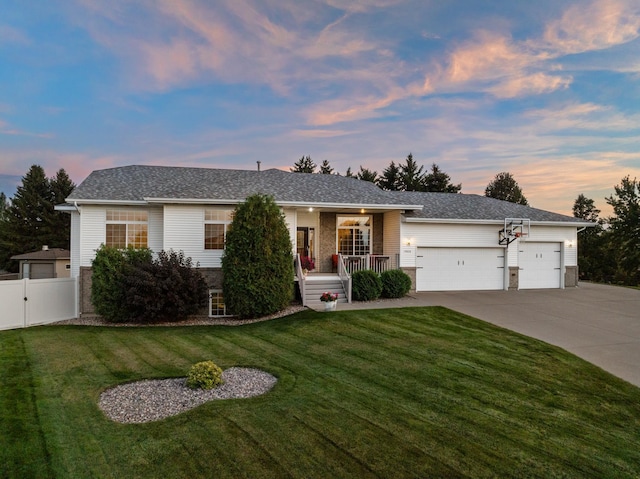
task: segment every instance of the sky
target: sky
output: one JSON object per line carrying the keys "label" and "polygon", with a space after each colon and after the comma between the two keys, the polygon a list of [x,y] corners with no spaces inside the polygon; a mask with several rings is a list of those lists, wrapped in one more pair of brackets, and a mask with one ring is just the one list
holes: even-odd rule
{"label": "sky", "polygon": [[611,212],[605,200],[624,176],[640,177],[640,0],[535,0],[167,0],[0,0],[0,174],[20,179],[32,164],[42,165],[49,177],[63,167],[78,184],[93,170],[135,164],[247,169],[290,168],[300,157],[309,155],[318,165],[325,159],[339,173],[364,167],[381,173],[392,162],[403,163],[409,153],[427,170],[435,162],[466,193],[484,194],[485,187],[499,172],[510,171],[533,207],[569,214],[579,193],[593,199],[604,215]]}

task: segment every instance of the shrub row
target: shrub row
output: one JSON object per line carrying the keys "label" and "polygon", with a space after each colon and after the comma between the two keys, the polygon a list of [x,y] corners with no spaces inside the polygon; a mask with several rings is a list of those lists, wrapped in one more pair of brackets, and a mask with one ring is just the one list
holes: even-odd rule
{"label": "shrub row", "polygon": [[381,296],[385,298],[399,298],[405,296],[409,291],[411,287],[411,280],[409,276],[400,269],[386,271],[379,275],[375,272],[371,270],[364,270],[353,273],[352,278],[352,295],[354,300],[359,301],[371,301],[377,299]]}
{"label": "shrub row", "polygon": [[191,259],[184,256],[183,252],[159,252],[156,258],[152,258],[152,252],[148,249],[119,249],[102,245],[98,250],[92,265],[93,269],[91,299],[97,313],[110,322],[125,322],[148,323],[167,321],[180,321],[197,312],[207,304],[207,285],[201,274],[194,266]]}

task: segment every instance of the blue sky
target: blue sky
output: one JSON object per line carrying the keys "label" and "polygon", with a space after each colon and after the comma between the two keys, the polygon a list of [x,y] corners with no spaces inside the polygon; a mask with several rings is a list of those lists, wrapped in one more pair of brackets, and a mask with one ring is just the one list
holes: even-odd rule
{"label": "blue sky", "polygon": [[258,0],[70,0],[43,2],[35,0],[0,0],[0,174],[22,176],[31,164],[41,164],[50,176],[63,167],[77,184],[93,170],[128,164],[174,165],[253,169],[259,159],[263,168],[289,169],[299,157],[309,155],[318,164],[327,159],[339,173],[364,167],[381,172],[392,161],[403,162],[409,152],[426,168],[435,162],[463,187],[462,192],[483,194],[485,186],[501,171],[511,171],[533,206],[568,214],[579,193],[592,197],[605,214],[609,211],[604,200],[625,175],[640,178],[640,3],[636,0],[569,1],[441,0]]}

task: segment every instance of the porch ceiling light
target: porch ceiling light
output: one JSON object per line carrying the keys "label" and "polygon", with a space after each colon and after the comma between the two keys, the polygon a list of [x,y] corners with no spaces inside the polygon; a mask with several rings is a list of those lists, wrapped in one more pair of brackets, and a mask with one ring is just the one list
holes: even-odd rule
{"label": "porch ceiling light", "polygon": [[309,207],[308,210],[309,212],[313,212],[313,207]]}
{"label": "porch ceiling light", "polygon": [[360,211],[361,214],[364,214],[365,213],[365,209],[363,207]]}

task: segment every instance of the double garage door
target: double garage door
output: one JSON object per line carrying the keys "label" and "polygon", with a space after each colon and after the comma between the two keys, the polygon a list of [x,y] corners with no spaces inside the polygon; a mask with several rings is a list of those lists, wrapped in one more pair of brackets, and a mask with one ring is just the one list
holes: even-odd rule
{"label": "double garage door", "polygon": [[497,290],[504,289],[504,258],[505,250],[501,248],[417,248],[416,269],[416,290],[421,291],[485,290]]}
{"label": "double garage door", "polygon": [[[418,248],[416,262],[416,290],[421,291],[503,290],[505,282],[505,249],[501,248]],[[561,288],[561,251],[559,243],[547,243],[521,242],[518,248],[519,278],[519,289],[550,288]]]}

